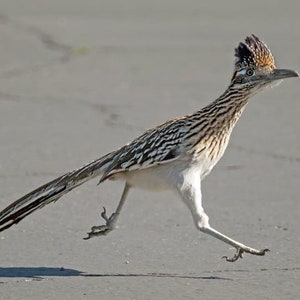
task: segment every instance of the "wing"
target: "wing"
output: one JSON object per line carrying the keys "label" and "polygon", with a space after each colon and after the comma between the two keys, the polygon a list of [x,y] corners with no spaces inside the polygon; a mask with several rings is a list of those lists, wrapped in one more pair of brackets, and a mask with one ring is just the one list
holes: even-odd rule
{"label": "wing", "polygon": [[113,161],[105,171],[100,180],[102,182],[114,174],[125,171],[129,171],[151,167],[178,159],[181,154],[182,141],[186,132],[185,125],[185,116],[174,120],[171,120],[155,128],[148,130],[142,135],[118,150],[113,157]]}

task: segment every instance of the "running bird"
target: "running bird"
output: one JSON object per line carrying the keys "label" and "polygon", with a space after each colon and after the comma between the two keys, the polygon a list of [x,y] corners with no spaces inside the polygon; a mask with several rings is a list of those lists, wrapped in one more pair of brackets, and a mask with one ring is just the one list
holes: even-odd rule
{"label": "running bird", "polygon": [[208,217],[202,208],[201,182],[210,172],[222,156],[228,144],[232,130],[247,105],[249,98],[261,90],[271,85],[276,81],[291,77],[299,77],[298,73],[292,70],[282,69],[277,69],[272,55],[266,44],[254,35],[250,35],[235,50],[235,63],[233,76],[227,89],[219,98],[200,110],[192,114],[170,120],[161,125],[147,131],[142,135],[126,145],[92,162],[49,182],[17,200],[0,212],[0,232],[15,224],[39,208],[56,201],[68,192],[95,177],[100,177],[100,183],[108,179],[112,179],[126,182],[117,210],[108,218],[105,208],[101,215],[105,221],[105,225],[93,226],[86,239],[107,234],[115,228],[117,220],[130,189],[134,187],[151,190],[173,190],[182,200],[190,210],[196,228],[236,248],[236,254],[231,258],[225,257],[227,261],[233,262],[247,253],[263,256],[269,249],[257,250],[232,239],[210,226]]}

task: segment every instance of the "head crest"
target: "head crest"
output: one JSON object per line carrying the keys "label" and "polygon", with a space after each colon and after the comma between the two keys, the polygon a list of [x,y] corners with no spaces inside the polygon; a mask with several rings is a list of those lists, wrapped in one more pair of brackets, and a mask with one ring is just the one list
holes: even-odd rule
{"label": "head crest", "polygon": [[274,70],[275,64],[274,59],[269,49],[266,44],[253,34],[250,36],[246,37],[245,41],[240,43],[239,45],[235,50],[235,55],[236,59],[235,64],[236,68],[239,69],[247,67],[263,67],[267,66]]}

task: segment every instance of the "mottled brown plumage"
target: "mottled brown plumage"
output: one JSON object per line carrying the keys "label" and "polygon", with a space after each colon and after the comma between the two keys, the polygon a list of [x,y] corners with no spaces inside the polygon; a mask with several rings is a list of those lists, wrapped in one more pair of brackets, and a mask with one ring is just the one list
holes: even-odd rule
{"label": "mottled brown plumage", "polygon": [[162,190],[167,189],[176,191],[191,212],[196,228],[235,247],[237,251],[234,257],[227,261],[235,261],[245,252],[257,255],[264,255],[267,249],[257,250],[244,245],[226,236],[212,228],[202,207],[201,186],[201,181],[211,170],[222,156],[226,148],[233,128],[247,105],[249,98],[265,87],[269,85],[275,80],[298,76],[297,72],[290,70],[276,69],[274,59],[268,47],[257,37],[252,35],[239,44],[235,51],[235,68],[229,87],[221,96],[210,104],[195,113],[174,119],[147,131],[142,135],[128,144],[78,169],[68,173],[40,187],[19,199],[0,212],[0,232],[18,222],[37,209],[57,200],[63,195],[92,178],[100,175],[100,182],[109,179],[121,180],[125,181],[125,187],[119,204],[115,212],[109,219],[104,208],[102,215],[107,224],[93,227],[87,238],[104,235],[113,230],[130,188],[135,187],[153,190]]}

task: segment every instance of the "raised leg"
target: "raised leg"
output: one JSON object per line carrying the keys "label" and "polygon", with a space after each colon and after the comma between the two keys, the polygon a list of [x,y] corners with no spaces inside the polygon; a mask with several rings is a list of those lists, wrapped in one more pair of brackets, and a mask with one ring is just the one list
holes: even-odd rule
{"label": "raised leg", "polygon": [[90,232],[88,232],[88,237],[84,238],[85,240],[89,239],[93,237],[106,235],[114,229],[115,229],[117,220],[127,197],[130,187],[126,182],[123,190],[122,195],[116,210],[110,217],[107,217],[105,207],[103,207],[103,212],[101,213],[101,217],[106,221],[106,225],[94,226],[92,227]]}
{"label": "raised leg", "polygon": [[247,246],[241,243],[230,238],[218,231],[213,228],[209,225],[209,217],[205,213],[202,206],[201,186],[200,177],[199,173],[190,171],[190,173],[187,172],[177,184],[177,188],[180,195],[186,205],[187,205],[191,212],[196,228],[203,232],[212,236],[236,248],[236,253],[231,259],[224,255],[225,261],[234,262],[243,257],[243,253],[249,253],[255,255],[263,256],[266,252],[270,251],[268,249],[264,249],[258,250]]}
{"label": "raised leg", "polygon": [[258,250],[247,246],[239,242],[234,240],[219,232],[213,228],[208,224],[207,225],[201,228],[199,226],[199,230],[212,236],[236,248],[236,250],[237,250],[235,254],[232,258],[228,258],[227,256],[222,256],[229,262],[234,262],[238,259],[243,257],[243,253],[247,253],[255,255],[263,256],[267,252],[271,250],[267,249],[262,249]]}

